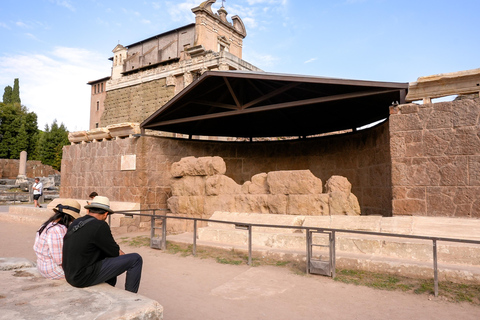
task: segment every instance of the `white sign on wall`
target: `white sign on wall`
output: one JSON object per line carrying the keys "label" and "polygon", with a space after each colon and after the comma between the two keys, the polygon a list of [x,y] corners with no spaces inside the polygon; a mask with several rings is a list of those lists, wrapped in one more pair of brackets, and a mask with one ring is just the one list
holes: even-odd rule
{"label": "white sign on wall", "polygon": [[121,156],[121,171],[134,170],[136,170],[136,155],[125,155]]}

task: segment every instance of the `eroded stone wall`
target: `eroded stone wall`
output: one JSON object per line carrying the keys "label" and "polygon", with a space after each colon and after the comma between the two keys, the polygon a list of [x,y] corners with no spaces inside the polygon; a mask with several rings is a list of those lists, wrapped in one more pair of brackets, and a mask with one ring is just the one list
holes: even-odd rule
{"label": "eroded stone wall", "polygon": [[[172,164],[185,157],[192,156],[198,157],[217,156],[223,158],[226,164],[226,176],[231,178],[238,184],[244,184],[258,174],[272,171],[293,170],[309,170],[322,181],[327,181],[332,175],[339,175],[348,179],[352,185],[352,191],[357,197],[363,214],[380,214],[386,216],[391,215],[391,190],[388,123],[379,126],[350,134],[302,140],[246,143],[190,140],[146,136],[65,146],[63,150],[61,198],[86,198],[90,192],[95,191],[108,197],[113,201],[138,202],[142,208],[166,208],[166,202],[171,193],[170,187],[173,180],[170,171]],[[136,155],[136,170],[121,170],[121,158],[126,155]]]}
{"label": "eroded stone wall", "polygon": [[401,105],[391,109],[390,123],[391,131],[393,209],[393,215],[412,215],[466,217],[480,217],[480,128],[479,124],[480,106],[480,99],[457,101],[418,105],[414,104]]}
{"label": "eroded stone wall", "polygon": [[174,96],[175,86],[167,86],[165,78],[160,79],[142,83],[119,89],[107,91],[104,106],[105,110],[101,117],[101,125],[104,127],[110,125],[126,122],[141,122],[162,106]]}
{"label": "eroded stone wall", "polygon": [[225,162],[219,157],[186,157],[172,165],[171,173],[174,180],[172,184],[172,197],[168,199],[168,205],[173,214],[180,214],[197,218],[209,218],[217,211],[290,215],[312,215],[316,216],[329,215],[360,215],[360,209],[357,198],[351,191],[351,184],[345,177],[333,176],[325,183],[325,192],[323,192],[323,184],[321,180],[313,175],[310,170],[294,170],[274,171],[258,174],[252,177],[251,181],[246,181],[243,185],[238,184],[232,179],[224,175],[226,168]]}
{"label": "eroded stone wall", "polygon": [[[58,170],[54,170],[51,166],[43,164],[39,161],[28,160],[26,167],[26,175],[28,178],[41,177],[46,177],[50,175],[59,174]],[[16,179],[19,173],[20,160],[16,159],[0,159],[0,177],[4,179]]]}

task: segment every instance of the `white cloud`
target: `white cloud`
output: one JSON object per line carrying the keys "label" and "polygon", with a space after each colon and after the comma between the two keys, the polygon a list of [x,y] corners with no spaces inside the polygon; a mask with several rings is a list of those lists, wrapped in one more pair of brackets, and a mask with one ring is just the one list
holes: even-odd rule
{"label": "white cloud", "polygon": [[246,57],[246,60],[261,69],[266,70],[275,66],[280,60],[281,59],[277,57],[269,54],[264,54],[253,52],[249,52],[248,57]]}
{"label": "white cloud", "polygon": [[72,5],[71,1],[67,0],[50,0],[50,2],[54,3],[59,6],[64,7],[74,12],[75,11],[76,11],[75,7]]}
{"label": "white cloud", "polygon": [[151,24],[151,21],[147,19],[142,19],[141,22],[143,24]]}
{"label": "white cloud", "polygon": [[179,21],[183,22],[190,23],[194,22],[194,15],[191,10],[199,5],[199,0],[188,0],[181,3],[175,2],[166,2],[168,12],[172,21]]}
{"label": "white cloud", "polygon": [[288,1],[286,0],[247,0],[247,1],[249,5],[262,4],[278,5],[282,5],[282,6],[286,5]]}
{"label": "white cloud", "polygon": [[60,47],[56,47],[53,51],[45,54],[27,54],[0,56],[0,86],[13,85],[14,78],[19,78],[21,101],[30,111],[36,112],[38,118],[38,127],[43,130],[46,124],[51,124],[55,118],[60,123],[64,123],[69,131],[87,130],[89,126],[90,92],[90,86],[86,84],[88,81],[98,79],[109,75],[109,65],[102,55],[84,49]]}
{"label": "white cloud", "polygon": [[23,22],[21,21],[17,21],[15,24],[16,26],[24,28],[29,28],[29,26]]}
{"label": "white cloud", "polygon": [[153,8],[156,10],[161,9],[162,5],[160,2],[153,2],[151,3]]}
{"label": "white cloud", "polygon": [[316,58],[312,58],[304,62],[306,64],[310,63],[318,59]]}
{"label": "white cloud", "polygon": [[30,33],[25,33],[25,35],[26,37],[36,41],[40,41],[36,36]]}
{"label": "white cloud", "polygon": [[5,29],[10,29],[10,27],[6,24],[2,22],[0,22],[0,27],[7,28]]}

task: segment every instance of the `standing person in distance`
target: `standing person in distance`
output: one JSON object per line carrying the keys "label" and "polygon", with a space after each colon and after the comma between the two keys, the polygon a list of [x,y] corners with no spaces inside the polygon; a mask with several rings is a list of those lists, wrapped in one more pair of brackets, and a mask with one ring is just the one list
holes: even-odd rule
{"label": "standing person in distance", "polygon": [[[91,192],[89,195],[90,200],[93,200],[94,197],[98,196],[98,193],[94,191],[95,192]],[[88,206],[89,205],[91,201],[87,201]]]}
{"label": "standing person in distance", "polygon": [[54,213],[46,222],[44,222],[37,232],[33,249],[35,251],[37,258],[37,268],[41,275],[46,278],[56,280],[65,278],[64,272],[62,268],[62,259],[63,239],[68,227],[75,219],[80,217],[80,212],[81,206],[77,201],[69,199],[64,200],[53,209]]}
{"label": "standing person in distance", "polygon": [[34,206],[34,207],[38,207],[40,208],[42,207],[39,203],[38,201],[41,196],[43,192],[43,185],[39,178],[37,176],[35,179],[35,182],[32,187],[33,192]]}
{"label": "standing person in distance", "polygon": [[117,276],[126,271],[125,290],[136,293],[138,292],[141,276],[143,261],[141,256],[136,253],[125,254],[120,248],[113,238],[110,227],[106,222],[108,215],[114,213],[110,208],[110,202],[107,197],[97,196],[84,208],[89,210],[87,215],[75,220],[69,228],[64,238],[63,255],[63,267],[66,279],[68,283],[75,287],[88,287],[105,282],[115,287]]}

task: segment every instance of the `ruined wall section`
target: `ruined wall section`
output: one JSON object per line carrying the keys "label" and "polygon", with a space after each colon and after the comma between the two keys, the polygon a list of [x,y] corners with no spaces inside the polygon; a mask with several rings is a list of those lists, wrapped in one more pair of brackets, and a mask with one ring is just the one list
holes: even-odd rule
{"label": "ruined wall section", "polygon": [[108,91],[104,102],[105,110],[102,115],[100,124],[104,127],[110,125],[127,122],[141,122],[161,107],[173,97],[175,92],[174,86],[167,86],[166,78],[159,79],[119,89]]}
{"label": "ruined wall section", "polygon": [[[26,166],[26,176],[29,178],[42,177],[46,177],[50,175],[59,174],[59,172],[51,167],[52,166],[42,164],[41,161],[37,161],[29,160]],[[19,173],[20,164],[20,160],[16,159],[0,159],[0,178],[5,179],[16,179]]]}
{"label": "ruined wall section", "polygon": [[[301,140],[247,143],[191,140],[148,136],[72,145],[63,148],[61,197],[86,198],[90,192],[95,191],[116,201],[136,202],[141,204],[142,209],[151,208],[167,208],[166,202],[173,179],[170,173],[171,165],[182,158],[190,156],[198,157],[217,156],[223,158],[226,164],[226,176],[232,178],[237,184],[243,184],[257,174],[273,171],[292,170],[309,170],[324,182],[334,175],[340,175],[347,178],[352,185],[352,191],[357,197],[363,214],[372,214],[391,215],[391,172],[389,150],[389,137],[388,122],[377,127],[345,135]],[[121,158],[126,155],[136,155],[136,170],[121,171]]]}
{"label": "ruined wall section", "polygon": [[479,122],[480,108],[480,99],[472,99],[421,105],[409,104],[391,108],[390,125],[391,133],[392,175],[393,199],[393,215],[400,215],[441,216],[452,217],[480,217],[480,126]]}

